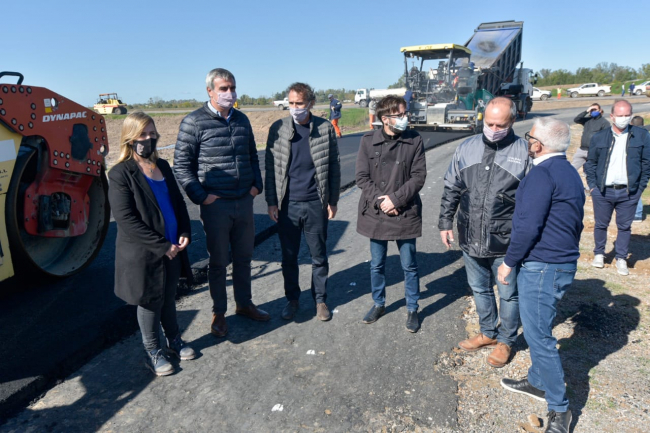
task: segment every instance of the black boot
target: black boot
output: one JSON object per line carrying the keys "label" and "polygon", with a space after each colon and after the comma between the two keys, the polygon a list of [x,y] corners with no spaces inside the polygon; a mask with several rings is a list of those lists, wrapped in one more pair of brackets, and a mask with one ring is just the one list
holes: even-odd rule
{"label": "black boot", "polygon": [[548,414],[548,418],[547,427],[545,431],[547,433],[569,433],[569,430],[572,419],[572,414],[570,410],[568,410],[565,412],[556,412],[552,410]]}
{"label": "black boot", "polygon": [[366,315],[363,319],[363,323],[370,324],[376,322],[381,316],[385,314],[385,307],[383,306],[379,307],[375,305],[373,305],[373,306]]}
{"label": "black boot", "polygon": [[420,325],[418,316],[417,311],[408,311],[407,314],[406,327],[408,331],[414,333],[418,331]]}

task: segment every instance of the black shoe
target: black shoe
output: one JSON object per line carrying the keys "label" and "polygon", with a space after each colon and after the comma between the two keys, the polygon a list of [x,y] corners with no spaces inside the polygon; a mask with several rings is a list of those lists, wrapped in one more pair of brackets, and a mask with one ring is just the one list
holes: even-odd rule
{"label": "black shoe", "polygon": [[545,431],[547,433],[569,433],[569,430],[572,419],[572,414],[570,410],[568,410],[565,412],[556,412],[552,410],[548,414],[548,418],[547,427]]}
{"label": "black shoe", "polygon": [[529,396],[541,401],[545,402],[545,392],[534,387],[528,382],[527,377],[521,380],[517,380],[506,378],[501,379],[501,386],[507,390],[518,393],[521,393]]}
{"label": "black shoe", "polygon": [[285,307],[282,312],[281,317],[286,320],[292,320],[294,317],[299,308],[299,301],[295,300],[291,301],[289,301]]}
{"label": "black shoe", "polygon": [[363,319],[363,323],[370,324],[376,322],[381,316],[385,314],[385,308],[384,306],[380,307],[373,305],[373,306],[366,315]]}
{"label": "black shoe", "polygon": [[406,327],[408,331],[414,333],[418,331],[420,325],[418,316],[417,311],[408,311],[407,314]]}

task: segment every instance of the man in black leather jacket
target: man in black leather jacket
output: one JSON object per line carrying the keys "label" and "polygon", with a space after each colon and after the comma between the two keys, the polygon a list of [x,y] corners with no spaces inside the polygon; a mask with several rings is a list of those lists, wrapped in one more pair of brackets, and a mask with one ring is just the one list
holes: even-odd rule
{"label": "man in black leather jacket", "polygon": [[226,270],[232,253],[234,295],[236,303],[236,313],[259,321],[269,321],[270,315],[253,305],[251,290],[251,264],[255,235],[253,213],[253,200],[263,189],[256,145],[251,125],[245,114],[233,108],[236,98],[236,87],[234,75],[225,69],[217,68],[209,72],[206,78],[209,101],[202,107],[186,116],[181,123],[174,155],[174,170],[178,180],[191,200],[200,206],[201,217],[206,235],[206,243],[210,258],[208,276],[211,296],[213,300],[213,319],[210,332],[219,337],[225,336],[228,330],[225,315],[227,309]]}
{"label": "man in black leather jacket", "polygon": [[516,115],[516,106],[510,99],[499,97],[490,101],[486,107],[483,134],[472,136],[458,146],[444,179],[444,190],[441,202],[439,225],[442,241],[449,248],[453,239],[453,221],[456,214],[460,249],[462,249],[469,284],[473,292],[479,319],[481,333],[458,344],[460,348],[467,351],[475,351],[485,347],[496,347],[487,358],[488,364],[494,367],[502,367],[509,362],[512,346],[516,338],[519,319],[518,293],[516,289],[516,272],[510,273],[508,285],[497,283],[500,301],[498,312],[492,282],[496,279],[498,266],[502,263],[510,242],[516,190],[521,180],[530,170],[532,166],[526,141],[516,136],[512,128]]}

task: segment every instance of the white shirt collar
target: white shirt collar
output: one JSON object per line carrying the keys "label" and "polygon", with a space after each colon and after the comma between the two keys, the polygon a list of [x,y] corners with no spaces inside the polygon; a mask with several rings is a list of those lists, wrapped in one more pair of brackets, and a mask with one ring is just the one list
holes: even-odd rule
{"label": "white shirt collar", "polygon": [[556,152],[552,153],[546,154],[537,158],[533,159],[533,163],[534,165],[538,165],[543,162],[552,157],[557,156],[565,155],[565,152]]}
{"label": "white shirt collar", "polygon": [[624,135],[628,133],[629,131],[630,126],[628,125],[621,133],[617,133],[612,126],[612,132],[615,137],[619,137]]}
{"label": "white shirt collar", "polygon": [[[211,111],[219,117],[223,117],[219,111],[212,105],[210,99],[208,102],[208,106]],[[233,110],[233,108],[232,107],[229,111],[227,118],[229,120]]]}

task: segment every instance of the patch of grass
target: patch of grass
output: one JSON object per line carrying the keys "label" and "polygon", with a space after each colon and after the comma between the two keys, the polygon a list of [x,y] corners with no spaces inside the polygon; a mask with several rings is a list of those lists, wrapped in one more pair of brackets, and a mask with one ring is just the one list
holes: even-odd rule
{"label": "patch of grass", "polygon": [[338,126],[355,127],[364,126],[368,124],[369,118],[368,113],[368,109],[364,108],[350,108],[342,111],[342,116],[339,120]]}
{"label": "patch of grass", "polygon": [[605,287],[611,290],[612,293],[627,293],[627,288],[624,286],[620,284],[609,281],[605,283]]}

